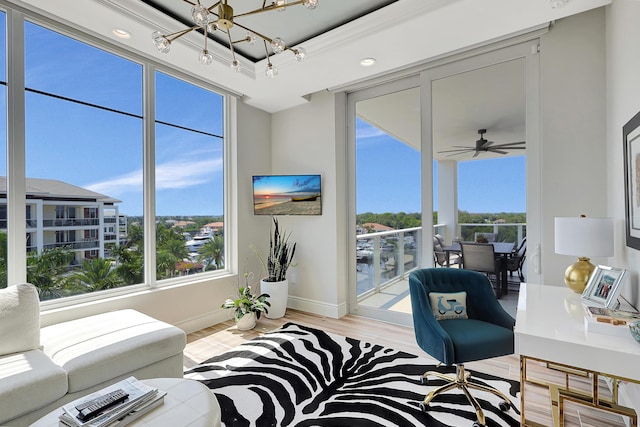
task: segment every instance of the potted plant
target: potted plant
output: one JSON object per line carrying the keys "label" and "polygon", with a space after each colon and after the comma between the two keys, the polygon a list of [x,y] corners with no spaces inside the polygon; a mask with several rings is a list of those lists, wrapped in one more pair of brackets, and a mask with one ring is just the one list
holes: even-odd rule
{"label": "potted plant", "polygon": [[265,314],[268,318],[277,319],[285,315],[288,296],[288,281],[286,277],[287,271],[291,264],[296,251],[296,243],[290,244],[289,239],[290,235],[280,229],[277,218],[273,217],[273,232],[270,236],[269,252],[266,261],[254,247],[254,251],[258,257],[267,276],[260,280],[261,291],[270,295],[270,312]]}
{"label": "potted plant", "polygon": [[245,274],[245,286],[239,287],[236,299],[227,298],[220,308],[234,309],[234,319],[239,330],[248,330],[254,327],[262,312],[266,315],[270,306],[270,302],[268,301],[269,295],[265,293],[256,296],[251,292],[251,288],[247,282],[247,274]]}

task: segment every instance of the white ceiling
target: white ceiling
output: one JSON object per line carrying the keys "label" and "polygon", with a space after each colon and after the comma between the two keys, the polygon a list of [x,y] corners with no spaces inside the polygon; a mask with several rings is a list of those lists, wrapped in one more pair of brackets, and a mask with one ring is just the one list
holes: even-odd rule
{"label": "white ceiling", "polygon": [[[309,57],[301,64],[288,52],[272,57],[272,62],[280,69],[277,79],[268,79],[264,74],[266,59],[254,64],[248,61],[241,73],[234,73],[228,66],[228,51],[220,46],[208,46],[216,58],[212,65],[202,66],[197,59],[202,43],[202,34],[192,33],[175,43],[168,54],[160,54],[151,41],[151,32],[160,29],[172,32],[186,27],[182,24],[139,0],[9,0],[13,3],[41,11],[46,16],[57,17],[76,27],[160,61],[166,62],[243,96],[246,103],[269,112],[275,112],[305,103],[311,93],[329,89],[347,87],[351,84],[421,63],[434,58],[504,37],[570,15],[608,4],[612,0],[573,0],[565,7],[553,9],[546,0],[400,0],[304,42]],[[254,19],[269,20],[272,14],[285,16],[291,12],[301,13],[281,24],[319,31],[310,25],[316,15],[330,28],[329,16],[342,21],[346,13],[356,13],[369,2],[357,0],[320,0],[317,10],[310,11],[302,6],[289,7],[285,12],[267,12]],[[119,39],[111,33],[115,27],[131,32],[131,39]],[[376,66],[365,68],[358,64],[363,57],[376,57]],[[251,1],[229,0],[231,5]],[[258,8],[263,3],[259,0],[251,0]],[[213,1],[200,0],[205,6]],[[181,5],[184,0],[170,0]]]}
{"label": "white ceiling", "polygon": [[[203,46],[203,34],[192,32],[173,43],[168,54],[158,52],[151,39],[152,31],[171,33],[187,28],[192,0],[8,0],[14,3],[60,20],[74,27],[138,53],[182,70],[242,96],[245,103],[272,113],[307,103],[311,94],[325,90],[349,89],[369,80],[458,52],[528,31],[562,18],[609,4],[613,0],[573,0],[561,8],[551,8],[548,0],[322,0],[315,10],[307,10],[303,5],[290,6],[283,12],[271,11],[236,20],[270,37],[280,36],[294,48],[300,41],[308,53],[307,59],[299,64],[290,52],[270,56],[271,62],[279,68],[279,75],[274,79],[267,78],[264,73],[267,63],[259,43],[241,56],[242,70],[237,73],[229,69],[230,54],[227,46],[209,41],[208,48],[214,56],[214,63],[206,67],[198,62],[198,56]],[[478,138],[478,129],[487,129],[486,138],[498,144],[524,140],[524,64],[513,61],[440,80],[433,84],[433,122],[434,158],[448,158],[437,153],[454,145],[473,146]],[[420,134],[419,97],[415,89],[360,105],[358,113],[372,123],[419,149]],[[262,6],[262,0],[228,0],[236,15]],[[127,41],[114,36],[113,29],[124,29],[132,35]],[[365,57],[377,58],[373,67],[363,67],[358,63]],[[403,108],[384,108],[393,98]],[[450,157],[455,160],[471,159],[470,155]],[[200,0],[208,8],[215,0]]]}

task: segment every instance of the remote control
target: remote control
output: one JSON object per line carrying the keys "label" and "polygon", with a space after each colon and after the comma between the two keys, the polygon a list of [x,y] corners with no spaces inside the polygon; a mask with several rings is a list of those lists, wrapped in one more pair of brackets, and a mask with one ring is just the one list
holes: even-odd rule
{"label": "remote control", "polygon": [[128,397],[128,394],[121,389],[119,389],[81,404],[75,407],[80,412],[76,417],[83,421],[86,421],[94,417],[102,412],[106,409],[122,402]]}

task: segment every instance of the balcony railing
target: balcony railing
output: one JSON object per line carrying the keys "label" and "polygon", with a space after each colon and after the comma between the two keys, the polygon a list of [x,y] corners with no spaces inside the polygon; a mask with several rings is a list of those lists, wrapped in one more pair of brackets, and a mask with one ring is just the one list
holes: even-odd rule
{"label": "balcony railing", "polygon": [[[405,279],[410,271],[417,268],[426,267],[419,264],[422,252],[422,227],[411,228],[375,233],[360,234],[356,236],[357,284],[357,297],[358,301],[380,291],[386,287]],[[474,228],[478,232],[493,232],[498,233],[498,241],[505,240],[519,242],[526,236],[526,223],[506,223],[504,224],[458,224],[458,236],[462,240],[473,241]],[[445,224],[437,224],[433,226],[433,234],[444,234]]]}
{"label": "balcony railing", "polygon": [[66,247],[73,250],[99,249],[99,240],[95,239],[96,240],[90,239],[86,239],[82,241],[70,242],[61,242],[43,245],[43,249],[50,249],[62,247]]}
{"label": "balcony railing", "polygon": [[370,294],[379,292],[383,288],[405,278],[408,272],[418,267],[420,256],[421,227],[375,233],[362,234],[357,236],[356,254],[357,262],[357,294],[359,299],[364,298]]}
{"label": "balcony railing", "polygon": [[99,226],[99,218],[75,218],[73,219],[43,219],[43,227],[58,227],[81,226]]}

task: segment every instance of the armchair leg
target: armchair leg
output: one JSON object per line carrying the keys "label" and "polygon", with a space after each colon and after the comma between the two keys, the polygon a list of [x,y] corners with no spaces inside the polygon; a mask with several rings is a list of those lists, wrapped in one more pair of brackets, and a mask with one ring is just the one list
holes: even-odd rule
{"label": "armchair leg", "polygon": [[430,375],[443,380],[447,382],[446,383],[430,391],[425,397],[420,406],[422,410],[426,411],[431,401],[437,396],[455,388],[460,389],[464,394],[476,413],[477,423],[483,426],[485,425],[485,415],[480,405],[476,399],[470,392],[469,389],[475,389],[494,394],[503,400],[499,405],[500,410],[505,411],[512,407],[510,400],[507,396],[498,390],[488,386],[470,381],[470,373],[466,372],[463,364],[457,364],[455,377],[438,372],[432,371],[425,372],[422,377],[423,383]]}

